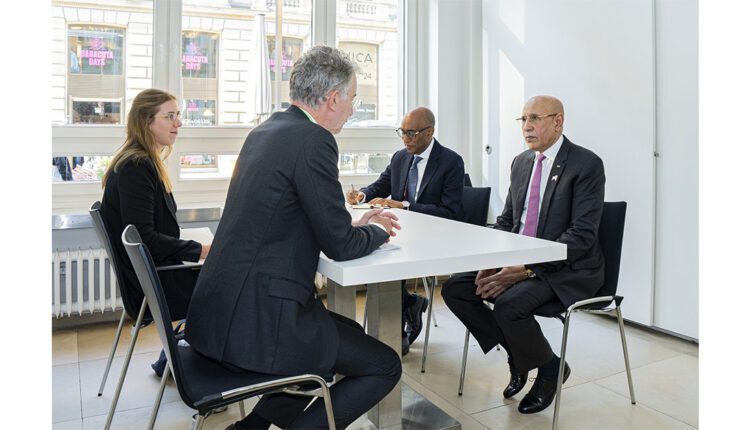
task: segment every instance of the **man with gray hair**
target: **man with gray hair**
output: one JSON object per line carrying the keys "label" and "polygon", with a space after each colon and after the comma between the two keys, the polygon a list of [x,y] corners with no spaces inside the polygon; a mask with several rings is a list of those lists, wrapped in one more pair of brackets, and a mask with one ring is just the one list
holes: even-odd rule
{"label": "man with gray hair", "polygon": [[[336,428],[344,428],[370,409],[391,391],[400,378],[401,367],[399,355],[386,345],[367,335],[356,322],[327,311],[315,291],[314,280],[320,252],[335,260],[349,260],[367,255],[384,243],[400,228],[394,215],[381,209],[368,211],[355,222],[346,210],[338,177],[338,149],[333,135],[339,132],[352,112],[357,86],[354,64],[339,50],[318,45],[304,53],[293,67],[290,82],[291,107],[272,116],[250,132],[239,155],[230,184],[223,214],[212,245],[212,252],[202,268],[188,311],[186,338],[197,351],[227,367],[275,375],[317,374],[325,377],[336,373],[346,376],[330,388]],[[282,428],[328,428],[323,402],[317,401],[305,410],[310,398],[281,394],[263,396],[250,415],[229,429],[268,428],[271,423]]]}

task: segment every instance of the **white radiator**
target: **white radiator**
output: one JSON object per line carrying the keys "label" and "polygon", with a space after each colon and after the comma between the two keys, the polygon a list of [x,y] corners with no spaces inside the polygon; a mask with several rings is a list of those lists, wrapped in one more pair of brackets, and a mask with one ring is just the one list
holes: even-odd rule
{"label": "white radiator", "polygon": [[80,249],[74,250],[66,249],[52,252],[53,275],[52,284],[52,315],[56,317],[89,314],[97,312],[114,311],[118,308],[122,308],[122,302],[117,289],[116,276],[104,249]]}

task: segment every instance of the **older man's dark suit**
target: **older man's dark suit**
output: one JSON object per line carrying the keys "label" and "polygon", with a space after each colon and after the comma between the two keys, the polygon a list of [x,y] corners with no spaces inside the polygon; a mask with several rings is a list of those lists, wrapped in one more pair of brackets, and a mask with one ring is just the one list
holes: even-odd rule
{"label": "older man's dark suit", "polygon": [[[322,375],[339,373],[350,376],[335,385],[331,392],[337,427],[343,428],[388,393],[400,376],[400,360],[393,350],[369,336],[354,322],[329,313],[315,293],[314,278],[321,250],[333,260],[349,260],[369,254],[388,239],[388,233],[374,225],[352,227],[338,180],[338,149],[332,133],[311,122],[299,108],[293,106],[286,111],[274,113],[268,120],[250,132],[237,160],[223,212],[210,253],[201,272],[188,312],[186,335],[192,347],[205,356],[233,366],[267,374],[284,375],[311,373]],[[326,425],[322,402],[317,402],[296,420],[309,399],[273,396],[263,399],[255,409],[261,416],[283,427],[315,428]],[[368,367],[374,362],[378,367],[377,372]]]}
{"label": "older man's dark suit", "polygon": [[[415,203],[410,206],[409,210],[455,220],[463,220],[463,208],[461,202],[463,189],[464,165],[462,158],[455,152],[443,146],[435,139],[420,185]],[[389,165],[376,181],[369,186],[361,190],[365,194],[367,199],[390,196],[394,201],[407,201],[405,194],[407,178],[413,157],[405,148],[394,154]]]}
{"label": "older man's dark suit", "polygon": [[[477,272],[457,275],[449,280],[442,292],[449,307],[467,326],[478,341],[485,353],[499,343],[505,347],[518,371],[525,372],[549,361],[553,353],[533,316],[533,310],[547,302],[557,302],[561,310],[576,301],[592,297],[604,282],[604,259],[597,240],[597,234],[603,208],[605,177],[603,163],[596,154],[571,142],[565,136],[552,166],[541,204],[536,237],[567,244],[567,260],[527,265],[538,276],[517,283],[496,298],[494,311],[490,311],[475,293],[474,278]],[[511,181],[503,212],[498,218],[494,228],[519,234],[521,217],[536,153],[530,149],[514,158],[511,169]]]}

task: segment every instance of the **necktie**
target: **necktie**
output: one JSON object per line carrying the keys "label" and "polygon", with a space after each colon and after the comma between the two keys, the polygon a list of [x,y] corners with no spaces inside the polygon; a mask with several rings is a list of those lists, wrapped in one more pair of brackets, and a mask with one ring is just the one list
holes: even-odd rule
{"label": "necktie", "polygon": [[423,157],[415,156],[408,174],[407,181],[407,198],[410,204],[414,204],[416,199],[417,189],[418,174],[418,170],[417,166]]}
{"label": "necktie", "polygon": [[536,168],[532,180],[528,205],[524,227],[522,234],[528,236],[535,237],[537,232],[537,228],[539,212],[540,198],[540,188],[542,172],[542,162],[546,157],[541,153],[537,155]]}

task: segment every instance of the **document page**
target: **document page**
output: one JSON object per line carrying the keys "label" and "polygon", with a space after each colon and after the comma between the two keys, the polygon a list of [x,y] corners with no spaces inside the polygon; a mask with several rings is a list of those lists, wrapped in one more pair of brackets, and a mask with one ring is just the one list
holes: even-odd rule
{"label": "document page", "polygon": [[180,239],[185,240],[193,240],[198,242],[202,244],[211,244],[213,239],[213,235],[209,227],[202,227],[198,228],[190,228],[180,229]]}

